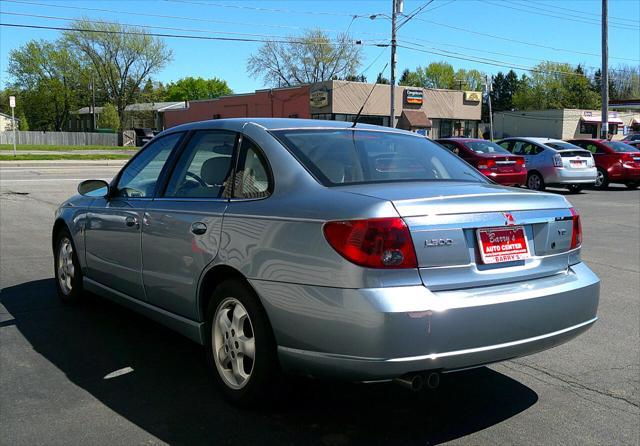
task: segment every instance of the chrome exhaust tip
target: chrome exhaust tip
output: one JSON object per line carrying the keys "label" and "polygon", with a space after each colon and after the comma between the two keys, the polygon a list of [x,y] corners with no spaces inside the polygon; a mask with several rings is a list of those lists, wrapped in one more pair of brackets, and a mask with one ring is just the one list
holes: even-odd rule
{"label": "chrome exhaust tip", "polygon": [[439,387],[440,381],[440,374],[436,372],[431,372],[433,373],[429,373],[426,380],[426,384],[429,389],[433,390]]}
{"label": "chrome exhaust tip", "polygon": [[408,374],[398,378],[394,379],[393,382],[406,388],[412,391],[417,392],[421,390],[424,385],[424,379],[422,375],[418,373],[414,374]]}

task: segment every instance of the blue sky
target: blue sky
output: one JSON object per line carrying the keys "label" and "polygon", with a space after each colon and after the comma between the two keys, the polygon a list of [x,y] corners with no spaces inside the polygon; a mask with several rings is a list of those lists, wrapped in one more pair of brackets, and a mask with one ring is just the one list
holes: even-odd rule
{"label": "blue sky", "polygon": [[[600,65],[600,0],[527,0],[435,0],[424,11],[400,30],[398,36],[400,44],[441,54],[433,54],[402,48],[398,52],[398,72],[434,61],[447,60],[456,68],[475,68],[488,73],[508,70],[509,66],[530,67],[544,59],[596,67]],[[157,29],[148,31],[163,33],[226,36],[222,32],[279,36],[296,35],[305,28],[318,27],[334,35],[350,28],[350,35],[368,45],[388,38],[391,23],[384,19],[369,20],[368,15],[375,13],[390,13],[391,1],[313,1],[149,0],[145,1],[123,0],[101,1],[71,0],[25,0],[31,3],[0,1],[0,22],[64,27],[68,22],[51,18],[75,18],[83,16],[92,19],[161,27],[180,28],[175,30]],[[248,92],[264,87],[260,79],[251,79],[245,71],[247,58],[258,49],[260,43],[228,42],[165,38],[166,43],[173,50],[174,60],[153,78],[165,82],[187,76],[218,77],[226,80],[236,93]],[[610,67],[619,64],[640,65],[640,0],[609,0],[610,27]],[[6,68],[10,51],[33,39],[54,40],[60,35],[58,31],[0,27],[0,88],[7,84]],[[372,66],[365,74],[372,81],[389,59],[389,50],[365,45],[363,67]],[[426,0],[405,0],[405,14],[422,5]],[[21,16],[15,13],[47,16],[50,18]],[[526,45],[514,41],[524,41],[538,46]],[[496,65],[482,64],[477,58]],[[98,11],[94,9],[121,11],[116,12]],[[352,15],[366,16],[352,19]]]}

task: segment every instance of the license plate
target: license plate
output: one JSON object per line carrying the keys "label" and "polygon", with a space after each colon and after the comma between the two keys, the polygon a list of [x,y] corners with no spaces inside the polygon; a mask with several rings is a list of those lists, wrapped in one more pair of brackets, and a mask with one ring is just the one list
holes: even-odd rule
{"label": "license plate", "polygon": [[523,260],[530,257],[527,240],[523,226],[505,226],[507,227],[485,228],[477,229],[477,237],[479,245],[482,262],[486,264],[491,264],[514,261]]}
{"label": "license plate", "polygon": [[571,167],[574,167],[581,168],[586,166],[586,162],[585,161],[577,160],[571,160],[570,163]]}

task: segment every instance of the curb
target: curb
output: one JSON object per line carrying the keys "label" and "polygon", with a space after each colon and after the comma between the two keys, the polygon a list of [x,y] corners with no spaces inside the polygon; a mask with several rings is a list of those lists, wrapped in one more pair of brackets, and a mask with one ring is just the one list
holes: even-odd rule
{"label": "curb", "polygon": [[84,166],[107,167],[122,167],[129,159],[122,159],[120,160],[32,160],[10,161],[0,161],[0,167],[39,167]]}

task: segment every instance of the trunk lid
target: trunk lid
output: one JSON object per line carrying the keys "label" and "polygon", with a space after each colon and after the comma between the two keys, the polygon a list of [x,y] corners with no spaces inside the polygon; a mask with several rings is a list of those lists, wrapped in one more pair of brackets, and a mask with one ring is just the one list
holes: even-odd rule
{"label": "trunk lid", "polygon": [[[476,163],[478,168],[482,170],[489,170],[501,173],[509,173],[520,172],[523,168],[524,162],[524,158],[514,155],[486,155],[481,157]],[[521,164],[517,164],[519,159],[521,159]]]}
{"label": "trunk lid", "polygon": [[[405,221],[411,233],[423,283],[431,290],[448,290],[526,280],[565,272],[569,264],[572,224],[568,202],[561,196],[489,184],[458,182],[430,182],[426,183],[404,183],[345,186],[341,190],[391,201],[399,214]],[[478,230],[485,228],[506,228],[523,227],[529,254],[527,259],[488,264],[481,260]]]}
{"label": "trunk lid", "polygon": [[590,152],[585,150],[563,150],[558,152],[562,159],[562,164],[564,168],[571,169],[582,169],[594,166],[593,158]]}

